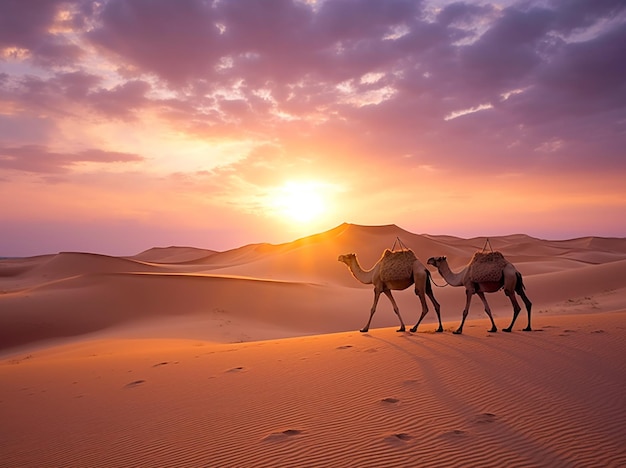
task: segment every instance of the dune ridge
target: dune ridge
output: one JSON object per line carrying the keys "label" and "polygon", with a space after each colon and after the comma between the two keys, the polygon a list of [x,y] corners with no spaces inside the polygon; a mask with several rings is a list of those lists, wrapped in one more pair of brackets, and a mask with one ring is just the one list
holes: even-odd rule
{"label": "dune ridge", "polygon": [[[429,256],[446,255],[456,271],[486,245],[487,237],[470,239],[411,233],[399,227],[343,224],[328,231],[280,245],[254,244],[223,252],[187,247],[154,248],[126,258],[72,251],[0,262],[0,417],[10,425],[0,440],[0,467],[109,466],[337,467],[470,466],[625,466],[622,430],[626,425],[624,388],[626,375],[626,239],[584,238],[559,241],[538,240],[523,234],[489,238],[489,244],[517,265],[533,304],[533,332],[522,332],[526,319],[523,311],[512,334],[492,333],[479,300],[475,299],[462,336],[453,335],[466,299],[463,288],[434,287],[435,295],[441,304],[445,333],[436,333],[436,315],[431,311],[416,333],[395,333],[398,322],[386,298],[382,298],[368,334],[356,332],[367,320],[373,297],[371,286],[358,283],[336,257],[354,251],[364,268],[370,268],[398,237],[425,263]],[[411,289],[393,292],[406,324],[416,323],[420,304]],[[499,329],[509,324],[512,307],[501,291],[487,296]],[[431,270],[434,283],[445,283],[435,270]]]}
{"label": "dune ridge", "polygon": [[[395,226],[370,227],[345,224],[329,231],[281,245],[255,244],[224,252],[179,247],[151,249],[135,257],[124,258],[88,253],[66,252],[32,258],[0,261],[0,352],[5,352],[13,346],[25,346],[32,340],[45,340],[97,332],[139,321],[157,321],[169,317],[207,318],[205,339],[222,341],[211,324],[211,316],[216,310],[223,311],[236,326],[246,327],[247,318],[277,326],[276,338],[290,336],[289,331],[312,334],[351,330],[359,327],[371,305],[371,295],[362,290],[372,288],[357,282],[337,259],[339,253],[356,252],[363,268],[371,268],[385,248],[391,248],[397,237],[414,250],[424,264],[430,255],[447,255],[452,269],[461,269],[475,252],[483,248],[487,238],[461,239],[448,236],[416,235]],[[523,274],[528,293],[537,308],[545,313],[562,308],[561,303],[589,302],[599,311],[606,311],[605,302],[612,308],[626,307],[621,289],[626,287],[626,239],[576,239],[568,241],[544,241],[523,235],[490,238],[489,245],[505,254]],[[461,288],[435,288],[435,293],[442,304],[444,321],[457,318],[465,300]],[[417,302],[411,290],[394,294],[407,323],[417,321]],[[385,299],[373,321],[375,327],[393,326],[398,322]],[[510,317],[508,300],[501,294],[488,297],[496,317]],[[253,340],[268,337],[266,333],[257,336],[252,328],[242,334]],[[441,286],[445,281],[434,271],[432,280]],[[245,282],[244,278],[269,281],[265,284]],[[431,314],[424,320],[431,324],[435,316]],[[474,305],[472,317],[482,309]],[[178,264],[171,260],[175,257],[182,259]]]}

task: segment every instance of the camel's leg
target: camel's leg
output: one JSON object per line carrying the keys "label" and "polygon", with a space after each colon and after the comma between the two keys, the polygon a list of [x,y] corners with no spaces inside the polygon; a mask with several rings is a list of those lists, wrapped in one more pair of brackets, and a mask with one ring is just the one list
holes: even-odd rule
{"label": "camel's leg", "polygon": [[[435,332],[443,332],[443,328],[440,315],[440,304],[436,300],[432,291],[432,287],[430,283],[430,273],[427,272],[427,276],[425,280],[425,293],[430,299],[435,309],[438,319],[439,327]],[[418,327],[422,320],[428,312],[428,308],[425,299],[424,292],[419,293],[416,285],[415,292],[420,298],[422,302],[422,314],[415,326],[409,331],[416,332]],[[415,284],[418,285],[417,281]]]}
{"label": "camel's leg", "polygon": [[521,289],[519,293],[526,307],[528,316],[528,320],[527,327],[522,330],[524,331],[532,331],[531,324],[531,315],[532,303],[529,299],[525,293],[523,289]]}
{"label": "camel's leg", "polygon": [[368,331],[373,317],[376,310],[381,291],[375,288],[374,291],[374,301],[370,311],[370,315],[369,319],[367,323],[367,324],[359,331],[364,333]]}
{"label": "camel's leg", "polygon": [[429,310],[426,302],[425,297],[424,291],[419,292],[417,288],[415,289],[415,293],[420,299],[420,300],[422,307],[422,312],[420,317],[415,326],[410,329],[411,332],[416,332],[418,327],[422,320],[427,314]]}
{"label": "camel's leg", "polygon": [[515,296],[515,292],[511,290],[504,290],[505,293],[509,298],[513,307],[513,315],[511,323],[509,327],[502,330],[505,332],[511,332],[513,326],[521,309],[517,300]]}
{"label": "camel's leg", "polygon": [[[518,282],[518,287],[516,287],[516,291],[522,299],[526,307],[528,315],[528,326],[522,331],[532,331],[531,324],[531,313],[532,303],[528,298],[525,293],[522,285]],[[513,317],[510,326],[502,331],[511,332],[513,326],[521,309],[515,297],[515,293],[513,292],[505,291],[505,293],[510,299],[513,306]]]}
{"label": "camel's leg", "polygon": [[433,293],[432,292],[427,290],[427,293],[431,301],[432,302],[436,312],[439,324],[439,328],[435,331],[438,332],[442,332],[444,331],[441,320],[440,311],[440,305],[436,300]]}
{"label": "camel's leg", "polygon": [[485,295],[482,291],[478,291],[477,293],[483,303],[485,308],[485,312],[486,312],[491,322],[492,326],[492,328],[488,331],[491,332],[497,332],[497,328],[494,321],[490,308],[486,299]]}
{"label": "camel's leg", "polygon": [[399,308],[398,307],[392,295],[390,290],[387,289],[383,290],[383,291],[389,299],[393,307],[394,312],[395,312],[399,319],[401,326],[397,331],[400,332],[404,332],[405,330],[405,325],[400,314]]}
{"label": "camel's leg", "polygon": [[457,334],[462,334],[464,323],[468,314],[471,302],[472,297],[474,293],[472,290],[466,289],[466,305],[463,314],[461,323],[457,330],[452,333]]}
{"label": "camel's leg", "polygon": [[527,327],[522,331],[532,331],[531,324],[531,315],[532,303],[529,299],[525,293],[524,288],[522,276],[518,271],[517,275],[517,282],[515,290],[522,299],[526,307],[528,316],[528,322]]}

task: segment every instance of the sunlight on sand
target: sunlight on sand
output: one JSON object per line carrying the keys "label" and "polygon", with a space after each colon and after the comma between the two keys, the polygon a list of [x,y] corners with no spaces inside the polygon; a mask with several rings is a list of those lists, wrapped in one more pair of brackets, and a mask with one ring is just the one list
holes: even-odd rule
{"label": "sunlight on sand", "polygon": [[[0,439],[0,466],[217,466],[224,467],[309,466],[313,467],[498,466],[626,466],[626,449],[623,442],[626,366],[626,239],[588,238],[549,242],[521,235],[489,239],[524,276],[526,290],[533,303],[533,332],[523,332],[524,318],[510,333],[492,332],[480,301],[475,299],[462,335],[454,335],[466,298],[462,287],[433,287],[441,308],[444,333],[436,333],[437,319],[432,307],[417,333],[396,333],[397,319],[388,300],[383,296],[367,334],[356,331],[368,320],[373,287],[357,282],[336,257],[353,251],[366,269],[371,267],[398,236],[425,263],[429,256],[446,256],[453,271],[461,269],[486,240],[416,235],[394,226],[367,227],[344,224],[330,231],[282,245],[256,244],[224,252],[180,247],[152,249],[129,258],[70,252],[29,258],[0,260],[0,413],[8,428]],[[393,294],[406,321],[415,323],[422,309],[411,287]],[[501,291],[488,296],[499,330],[511,321],[511,304]],[[436,270],[429,267],[435,284],[445,283]]]}

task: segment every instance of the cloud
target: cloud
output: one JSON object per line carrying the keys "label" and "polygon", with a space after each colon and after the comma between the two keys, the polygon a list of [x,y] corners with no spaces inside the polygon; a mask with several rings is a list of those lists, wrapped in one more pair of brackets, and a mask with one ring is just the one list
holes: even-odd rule
{"label": "cloud", "polygon": [[86,34],[86,38],[109,54],[116,56],[126,61],[127,65],[137,68],[137,73],[147,72],[154,73],[174,83],[184,83],[188,78],[211,73],[211,69],[221,55],[215,44],[220,34],[213,8],[210,3],[202,1],[193,1],[171,2],[167,0],[112,0],[104,3],[97,17],[99,25]]}
{"label": "cloud", "polygon": [[18,0],[9,0],[0,3],[0,47],[13,52],[20,51],[27,52],[34,63],[42,67],[53,66],[63,66],[75,64],[83,55],[83,49],[75,44],[69,37],[58,33],[62,31],[70,32],[76,29],[80,30],[86,9],[80,12],[73,9],[77,4],[73,2],[66,2],[62,0],[52,0],[39,3],[35,9],[32,4],[27,4]]}
{"label": "cloud", "polygon": [[587,41],[571,43],[563,46],[553,57],[550,63],[544,68],[539,76],[538,84],[548,88],[570,102],[574,110],[578,107],[583,112],[603,111],[624,106],[626,102],[626,87],[623,80],[626,75],[626,65],[622,59],[626,50],[626,24],[622,24]]}
{"label": "cloud", "polygon": [[122,118],[131,118],[133,111],[140,109],[148,104],[148,99],[144,96],[152,88],[148,83],[140,80],[128,81],[111,89],[102,89],[94,92],[88,95],[87,99],[90,105],[99,112],[111,117]]}
{"label": "cloud", "polygon": [[85,167],[100,163],[113,170],[141,167],[137,184],[155,183],[151,176],[162,177],[168,190],[245,206],[245,196],[279,184],[290,176],[311,173],[355,190],[350,194],[364,206],[385,206],[376,199],[380,191],[366,190],[373,177],[385,177],[385,201],[393,204],[394,192],[401,204],[428,189],[433,205],[446,198],[423,180],[433,176],[474,180],[484,174],[520,174],[517,189],[529,188],[540,173],[576,180],[579,174],[614,174],[626,170],[623,148],[626,99],[626,4],[619,0],[505,0],[501,1],[393,0],[258,1],[152,0],[51,0],[34,9],[19,1],[0,2],[0,149],[0,179],[15,171],[49,177],[87,178]]}
{"label": "cloud", "polygon": [[45,39],[49,37],[48,28],[53,22],[62,1],[49,1],[43,2],[36,8],[21,1],[17,0],[8,0],[0,3],[0,44],[7,46],[34,48]]}
{"label": "cloud", "polygon": [[[55,40],[59,56],[74,62],[87,47],[95,46],[104,60],[115,63],[120,74],[114,85],[93,81],[80,87],[65,85],[62,78],[92,75],[77,68],[51,79],[15,76],[25,90],[20,99],[36,96],[38,103],[62,95],[69,98],[86,98],[85,105],[112,117],[132,118],[132,111],[123,112],[125,101],[130,110],[165,102],[146,93],[162,91],[176,97],[166,107],[184,106],[201,120],[203,114],[209,121],[238,122],[240,127],[258,124],[270,117],[308,118],[315,112],[357,119],[372,112],[366,108],[361,115],[352,108],[379,104],[390,99],[399,115],[410,102],[416,112],[403,118],[420,123],[422,107],[438,122],[451,113],[488,104],[495,106],[500,95],[515,89],[533,89],[538,91],[525,93],[522,108],[509,104],[501,109],[517,111],[510,117],[524,123],[546,114],[536,108],[545,101],[542,88],[582,90],[584,102],[592,85],[610,95],[623,80],[624,70],[617,59],[622,52],[624,22],[613,21],[613,31],[603,30],[603,23],[624,15],[624,7],[617,1],[515,4],[499,11],[494,5],[463,2],[444,4],[433,17],[426,14],[428,2],[405,1],[371,2],[359,0],[322,2],[318,5],[295,1],[244,2],[239,0],[211,3],[196,1],[172,2],[160,0],[109,0],[97,8],[87,8],[85,2],[50,4],[38,15],[20,7],[14,15],[25,31],[5,32],[5,43],[29,47],[34,57],[48,57],[38,65],[55,70],[62,64],[53,60]],[[78,24],[72,32],[81,38],[79,51],[71,52],[68,37],[62,33],[50,35],[49,28],[59,24],[59,12],[66,12],[65,28]],[[556,119],[566,111],[559,106],[571,96],[556,96],[552,110]],[[582,42],[568,43],[568,35],[595,30]],[[368,74],[383,74],[378,87],[360,80]],[[591,96],[597,108],[620,105]],[[50,48],[47,54],[37,56],[38,45],[43,42]],[[394,107],[378,106],[385,118]],[[200,105],[216,112],[197,113]],[[262,88],[270,99],[258,99]],[[148,84],[150,75],[162,81]],[[347,99],[344,90],[351,90]]]}
{"label": "cloud", "polygon": [[61,153],[51,152],[45,147],[38,145],[26,145],[19,147],[0,147],[0,169],[6,169],[32,173],[47,174],[61,174],[69,172],[72,167],[80,163],[88,162],[105,164],[134,162],[143,160],[143,158],[135,154],[105,151],[97,149],[90,149],[72,153]]}

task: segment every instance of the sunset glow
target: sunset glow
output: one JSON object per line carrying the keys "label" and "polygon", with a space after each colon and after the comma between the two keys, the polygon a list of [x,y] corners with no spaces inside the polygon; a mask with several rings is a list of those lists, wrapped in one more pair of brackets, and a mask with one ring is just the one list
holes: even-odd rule
{"label": "sunset glow", "polygon": [[537,237],[562,239],[590,235],[623,237],[626,212],[625,98],[623,57],[626,40],[626,6],[623,2],[465,1],[345,1],[158,2],[69,0],[35,8],[28,2],[0,2],[0,16],[20,26],[3,28],[0,37],[0,199],[3,203],[1,256],[25,256],[64,250],[82,250],[128,255],[157,245],[190,245],[220,250],[256,242],[285,242],[348,222],[367,225],[396,224],[413,232],[456,235],[462,237],[524,233]]}
{"label": "sunset glow", "polygon": [[307,223],[311,221],[316,220],[326,212],[326,203],[320,185],[312,182],[288,182],[277,189],[270,204],[270,208],[274,210],[280,215],[299,223]]}

